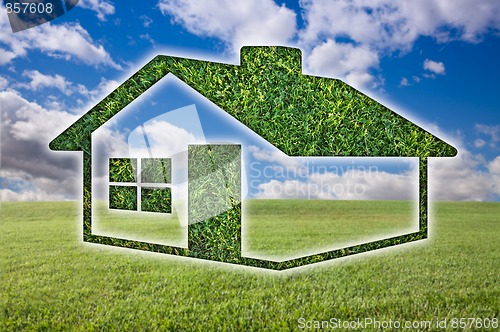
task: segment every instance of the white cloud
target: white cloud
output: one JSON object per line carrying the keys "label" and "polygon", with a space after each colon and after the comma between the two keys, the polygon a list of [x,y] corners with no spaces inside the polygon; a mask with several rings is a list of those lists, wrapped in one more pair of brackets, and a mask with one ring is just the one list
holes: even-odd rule
{"label": "white cloud", "polygon": [[[386,40],[390,38],[387,31],[383,28],[385,24],[390,24],[394,19],[395,14],[389,8],[384,6],[378,1],[374,2],[358,1],[349,1],[306,0],[299,2],[305,11],[304,17],[307,23],[306,28],[300,33],[301,39],[306,45],[316,45],[320,39],[327,38],[334,39],[338,37],[347,37],[357,43],[366,44],[372,44],[376,42],[379,44],[387,44]],[[373,11],[374,8],[379,9],[379,11]],[[369,9],[373,13],[368,13]]]}
{"label": "white cloud", "polygon": [[479,148],[481,148],[485,146],[486,142],[484,140],[480,139],[476,139],[474,142],[474,147]]}
{"label": "white cloud", "polygon": [[302,177],[307,176],[308,172],[309,172],[307,167],[305,158],[301,158],[291,157],[279,150],[274,148],[271,150],[263,149],[256,146],[248,146],[246,150],[251,153],[253,160],[250,166],[251,171],[263,167],[262,162],[271,163],[270,170],[276,174],[296,176]]}
{"label": "white cloud", "polygon": [[390,200],[398,200],[403,199],[405,200],[416,199],[418,192],[418,178],[415,171],[398,174],[389,173],[382,171],[373,171],[352,169],[339,176],[334,174],[315,174],[311,175],[311,180],[324,188],[327,188],[329,194],[340,199]]}
{"label": "white cloud", "polygon": [[[380,171],[372,171],[353,169],[339,175],[331,172],[323,173],[310,173],[304,178],[273,179],[257,185],[258,192],[255,198],[278,199],[305,198],[314,199],[369,200],[416,200],[418,193],[418,177],[415,168],[411,171],[397,174]],[[429,158],[429,196],[432,201],[486,201],[498,199],[500,195],[500,155],[488,163],[480,155],[474,155],[460,147],[459,154],[454,158]],[[486,165],[485,169],[481,169],[481,165]]]}
{"label": "white cloud", "polygon": [[409,82],[409,80],[407,78],[403,77],[400,82],[399,86],[401,87],[405,87],[411,85]]}
{"label": "white cloud", "polygon": [[[444,42],[455,39],[460,39],[468,41],[476,41],[489,29],[500,30],[500,4],[494,0],[483,0],[479,6],[476,0],[463,0],[451,2],[447,0],[398,1],[394,0],[341,0],[337,1],[321,0],[304,0],[299,3],[304,8],[307,27],[300,35],[305,42],[313,42],[325,37],[347,37],[358,43],[374,45],[379,49],[383,48],[393,50],[408,50],[419,36],[430,36]],[[443,33],[445,26],[448,31],[457,30],[453,33]]]}
{"label": "white cloud", "polygon": [[52,199],[73,198],[78,197],[79,191],[73,180],[79,177],[80,168],[76,162],[76,156],[69,157],[63,153],[54,154],[48,147],[49,142],[58,134],[75,120],[76,116],[64,112],[47,109],[33,102],[26,100],[13,90],[0,92],[1,138],[1,176],[10,183],[15,183],[17,189],[4,187],[1,194],[3,200]]}
{"label": "white cloud", "polygon": [[[124,134],[110,128],[106,126],[102,126],[95,131],[92,135],[92,148],[94,152],[94,158],[100,162],[102,161],[96,155],[103,154],[107,154],[111,156],[129,156],[129,148],[126,141]],[[107,157],[105,161],[104,159],[104,164],[107,164]]]}
{"label": "white cloud", "polygon": [[67,126],[76,120],[76,117],[65,112],[47,110],[35,103],[29,102],[13,91],[0,92],[0,112],[2,115],[2,120],[6,121],[10,128],[9,132],[12,137],[18,140],[25,140],[48,141],[55,136],[55,134],[62,131]]}
{"label": "white cloud", "polygon": [[62,76],[58,74],[54,75],[47,75],[43,74],[36,70],[27,70],[23,72],[23,77],[28,77],[31,81],[28,83],[23,83],[17,84],[18,87],[22,87],[34,91],[49,87],[48,88],[52,87],[58,89],[63,93],[70,96],[73,92],[71,87],[72,83],[68,81]]}
{"label": "white cloud", "polygon": [[68,107],[67,107],[65,102],[58,96],[50,95],[49,94],[43,102],[43,106],[45,109],[49,109],[55,111],[68,111]]}
{"label": "white cloud", "polygon": [[[16,83],[12,87],[26,89],[33,91],[40,91],[46,88],[52,88],[60,91],[67,96],[72,96],[72,99],[61,98],[60,94],[50,95],[45,95],[42,101],[44,107],[52,111],[68,111],[73,114],[81,114],[87,111],[120,85],[119,82],[102,77],[98,85],[93,89],[89,89],[85,86],[81,84],[76,84],[67,80],[66,78],[58,74],[54,75],[47,75],[35,70],[27,70],[23,72],[23,76],[31,79],[27,82]],[[2,82],[0,76],[0,88]],[[69,106],[66,102],[70,102]]]}
{"label": "white cloud", "polygon": [[149,17],[145,15],[141,15],[139,18],[142,20],[143,24],[144,27],[147,28],[153,23],[153,20]]}
{"label": "white cloud", "polygon": [[62,112],[47,110],[35,103],[27,101],[14,91],[5,91],[0,93],[0,101],[2,117],[10,126],[10,134],[17,139],[27,140],[34,139],[38,140],[45,139],[49,139],[53,133],[60,131],[66,126],[70,124],[75,120],[75,116]]}
{"label": "white cloud", "polygon": [[423,66],[424,69],[436,74],[443,75],[445,74],[445,67],[443,63],[441,62],[437,62],[429,59],[425,59]]}
{"label": "white cloud", "polygon": [[488,168],[491,173],[496,175],[500,175],[500,156],[497,156],[495,159],[488,164]]}
{"label": "white cloud", "polygon": [[5,90],[7,88],[8,84],[8,80],[4,77],[0,76],[0,90]]}
{"label": "white cloud", "polygon": [[247,151],[251,152],[252,155],[256,160],[269,162],[272,163],[277,163],[284,166],[300,166],[304,163],[298,158],[290,157],[281,151],[275,148],[269,150],[263,149],[253,145],[247,147]]}
{"label": "white cloud", "polygon": [[365,45],[355,46],[349,43],[338,43],[329,38],[327,41],[312,48],[310,54],[306,59],[307,66],[312,73],[324,76],[331,76],[337,78],[344,78],[346,82],[355,86],[364,86],[374,81],[374,77],[368,73],[368,69],[377,67],[379,63],[378,54]]}
{"label": "white cloud", "polygon": [[[179,152],[185,151],[187,144],[192,144],[199,142],[192,133],[188,132],[186,129],[178,127],[166,121],[161,121],[153,120],[144,126],[144,129],[148,136],[151,152],[155,156],[169,156]],[[148,156],[148,154],[145,153],[137,155]],[[165,145],[165,142],[169,142],[168,146]],[[136,155],[136,153],[131,153],[131,155]]]}
{"label": "white cloud", "polygon": [[[76,179],[81,179],[79,172],[81,168],[73,163],[69,164],[66,162],[61,163],[66,167],[71,166],[72,170],[62,169],[58,169],[62,177],[54,177],[49,173],[43,175],[29,173],[24,170],[12,170],[3,168],[0,172],[0,176],[4,178],[0,187],[0,201],[51,201],[73,199],[77,199],[81,191],[75,183]],[[41,167],[47,167],[46,163],[42,163]],[[58,170],[55,167],[52,172]]]}
{"label": "white cloud", "polygon": [[402,77],[400,82],[399,80],[399,87],[411,86],[413,82],[418,84],[422,80],[420,77],[416,76],[412,76],[411,79],[411,83],[409,78],[404,77]]}
{"label": "white cloud", "polygon": [[147,41],[150,42],[153,47],[155,47],[156,43],[154,39],[152,38],[150,34],[141,34],[140,36],[139,34],[139,38]]}
{"label": "white cloud", "polygon": [[0,189],[0,201],[60,201],[65,199],[65,197],[61,195],[57,195],[51,194],[39,189],[31,190],[13,191],[9,189]]}
{"label": "white cloud", "polygon": [[[471,153],[464,148],[459,148],[459,152],[457,156],[453,158],[431,158],[429,162],[429,191],[433,200],[470,201],[484,201],[493,199],[499,194],[498,189],[500,186],[500,174],[497,172],[498,160],[496,159],[488,164],[483,157]],[[492,169],[481,170],[479,166],[487,164]]]}
{"label": "white cloud", "polygon": [[[64,200],[65,196],[52,190],[56,185],[56,187],[62,183],[56,183],[57,181],[45,178],[39,178],[33,179],[27,173],[17,172],[2,171],[0,175],[3,177],[2,183],[0,186],[0,201],[57,201]],[[41,187],[37,186],[42,183]]]}
{"label": "white cloud", "polygon": [[98,181],[98,179],[102,180],[106,178],[108,173],[108,159],[111,157],[125,157],[129,156],[129,147],[128,147],[125,134],[114,129],[110,126],[104,125],[92,133],[92,162],[93,166],[92,171],[92,177],[96,180],[96,184],[101,182],[100,186],[107,182]]}
{"label": "white cloud", "polygon": [[[415,41],[422,36],[430,36],[441,42],[453,40],[463,40],[476,43],[489,30],[500,31],[500,3],[495,0],[482,1],[480,6],[475,0],[450,1],[446,0],[398,1],[394,0],[301,0],[300,4],[304,11],[303,16],[307,25],[300,33],[299,45],[307,52],[314,53],[316,49],[329,41],[335,46],[339,44],[350,44],[351,48],[343,47],[343,55],[341,63],[332,60],[328,64],[328,51],[322,56],[309,59],[309,68],[318,74],[318,68],[327,73],[332,72],[337,73],[338,77],[344,79],[353,73],[357,75],[364,74],[366,79],[359,81],[360,85],[373,86],[370,71],[378,65],[378,58],[393,52],[406,52],[411,50]],[[444,74],[444,64],[429,62],[429,69],[435,73]],[[359,55],[354,49],[364,50],[365,58],[360,60]],[[332,48],[332,58],[339,60],[338,51]],[[355,68],[352,64],[358,64]]]}
{"label": "white cloud", "polygon": [[[416,1],[400,2],[399,7],[401,13],[407,20],[405,26],[415,31],[415,34],[433,36],[443,41],[447,41],[455,39],[459,39],[472,42],[476,42],[490,29],[500,30],[500,7],[498,1],[492,0],[485,0],[478,4],[478,2],[473,0],[463,0],[451,2],[446,0],[426,0],[422,1]],[[446,26],[459,29],[454,34],[442,32],[442,28]]]}
{"label": "white cloud", "polygon": [[96,12],[97,16],[100,21],[104,21],[106,20],[106,16],[115,14],[115,9],[114,4],[110,2],[105,0],[80,0],[78,4],[79,7],[92,10],[92,11]]}
{"label": "white cloud", "polygon": [[14,52],[3,49],[0,48],[0,65],[4,65],[8,63],[17,56]]}
{"label": "white cloud", "polygon": [[375,88],[382,84],[380,80],[376,80],[375,77],[367,72],[359,71],[353,71],[349,73],[344,77],[345,82],[354,87],[358,88],[367,87],[371,88]]}
{"label": "white cloud", "polygon": [[[405,164],[410,162],[409,166],[412,171],[396,174],[389,173],[382,171],[376,166],[323,164],[325,162],[309,158],[293,158],[287,156],[279,150],[267,150],[254,146],[249,146],[247,149],[255,160],[250,168],[253,172],[248,173],[250,185],[258,191],[257,198],[300,198],[323,199],[414,199],[418,191],[417,184],[416,165],[414,161],[404,160]],[[258,177],[262,175],[269,180],[264,183],[258,183]],[[272,165],[261,164],[260,160]]]}
{"label": "white cloud", "polygon": [[195,35],[214,37],[226,42],[232,51],[238,51],[242,45],[266,45],[285,44],[296,34],[296,13],[283,5],[279,7],[273,0],[246,0],[242,1],[220,0],[192,1],[186,0],[158,0],[158,7],[164,15],[171,15],[174,21]]}
{"label": "white cloud", "polygon": [[121,84],[117,81],[113,80],[109,80],[105,78],[101,78],[101,80],[97,87],[94,89],[89,90],[87,87],[81,84],[77,85],[76,89],[78,93],[89,98],[89,102],[92,103],[103,98],[108,94],[117,88]]}
{"label": "white cloud", "polygon": [[371,67],[377,66],[379,61],[377,54],[373,52],[366,46],[354,46],[348,43],[337,43],[330,39],[325,42],[315,47],[308,58],[310,68],[317,70],[323,70],[328,69],[337,75],[343,75],[354,70],[365,70]]}
{"label": "white cloud", "polygon": [[352,169],[340,175],[332,172],[310,174],[306,181],[295,180],[297,179],[280,181],[274,179],[262,184],[257,185],[260,192],[255,196],[258,198],[274,199],[279,198],[283,199],[288,198],[323,199],[358,200],[415,200],[418,195],[418,178],[415,171],[398,174],[394,174],[381,171],[375,171]]}
{"label": "white cloud", "polygon": [[301,182],[297,180],[288,180],[282,181],[272,180],[266,183],[259,184],[258,188],[261,192],[255,198],[270,199],[295,199],[299,198],[306,199],[312,196],[314,192],[315,196],[317,191],[313,189],[309,183]]}
{"label": "white cloud", "polygon": [[[391,0],[301,0],[300,4],[306,25],[301,31],[297,31],[295,13],[284,5],[279,6],[272,0],[244,1],[219,1],[211,0],[200,2],[184,0],[158,0],[158,6],[163,14],[172,16],[173,20],[195,35],[213,37],[223,41],[234,53],[243,45],[289,45],[294,42],[305,51],[306,70],[314,74],[339,78],[354,86],[373,88],[383,84],[383,78],[375,76],[370,72],[378,67],[380,58],[392,52],[406,52],[411,50],[415,41],[422,36],[429,36],[440,42],[446,42],[452,40],[479,41],[487,31],[500,31],[500,3],[495,0],[484,0],[479,6],[475,0],[463,0],[451,2],[444,0],[401,1]],[[433,74],[425,74],[433,79],[435,73],[444,74],[444,64],[430,61],[428,65]],[[292,41],[298,35],[299,41]]]}
{"label": "white cloud", "polygon": [[[411,171],[395,174],[373,169],[345,169],[340,173],[332,171],[327,168],[327,172],[319,172],[302,158],[295,159],[255,147],[250,147],[250,151],[255,159],[281,165],[268,168],[267,183],[252,183],[253,188],[259,190],[258,198],[302,198],[325,199],[413,199],[413,194],[418,193],[417,184],[416,167],[411,167]],[[473,154],[464,148],[460,138],[451,139],[458,148],[459,152],[455,158],[429,158],[429,190],[433,200],[468,201],[484,201],[500,199],[500,156],[489,161],[479,154]],[[494,126],[478,125],[477,129],[489,135],[494,139],[496,134],[500,134],[500,126]],[[287,160],[298,163],[295,168],[300,169],[306,168],[306,172],[291,172]],[[439,136],[444,136],[436,126],[432,131]],[[253,173],[249,173],[250,179],[255,180]]]}
{"label": "white cloud", "polygon": [[89,65],[106,65],[121,70],[121,66],[115,63],[102,45],[97,45],[92,39],[89,33],[78,23],[70,24],[54,25],[50,23],[43,24],[34,28],[29,29],[13,34],[10,30],[7,15],[0,15],[0,44],[4,44],[0,49],[0,64],[4,65],[9,63],[14,59],[20,57],[24,57],[32,50],[38,50],[51,57],[60,58],[67,60],[77,60]]}
{"label": "white cloud", "polygon": [[[475,129],[479,134],[484,135],[489,137],[489,143],[490,147],[494,148],[497,147],[497,143],[500,142],[500,124],[496,125],[492,125],[476,124]],[[485,140],[480,140],[483,141]]]}

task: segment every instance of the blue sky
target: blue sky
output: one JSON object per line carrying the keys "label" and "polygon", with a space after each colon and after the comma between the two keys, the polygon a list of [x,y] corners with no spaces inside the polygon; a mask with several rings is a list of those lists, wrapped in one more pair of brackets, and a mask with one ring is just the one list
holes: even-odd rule
{"label": "blue sky", "polygon": [[[304,73],[343,79],[348,83],[457,147],[460,152],[456,159],[431,160],[431,198],[446,200],[500,200],[500,103],[498,99],[500,64],[496,59],[500,53],[500,3],[494,0],[479,1],[465,0],[457,3],[444,0],[430,1],[357,0],[351,1],[308,0],[276,2],[269,0],[241,1],[151,1],[147,2],[83,0],[73,10],[49,23],[13,34],[4,9],[0,10],[0,101],[1,123],[0,198],[6,200],[78,199],[81,189],[80,160],[78,155],[49,151],[48,142],[155,55],[161,53],[237,64],[241,45],[285,45],[302,49]],[[282,165],[291,164],[272,152],[254,148],[254,156],[262,161]],[[397,181],[397,173],[390,181]]]}

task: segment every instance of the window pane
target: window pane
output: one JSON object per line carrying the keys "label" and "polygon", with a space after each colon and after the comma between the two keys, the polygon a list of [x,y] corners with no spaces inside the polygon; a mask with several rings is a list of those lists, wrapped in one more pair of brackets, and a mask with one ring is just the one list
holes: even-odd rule
{"label": "window pane", "polygon": [[137,160],[136,158],[109,158],[109,182],[136,182],[136,175],[135,177],[136,172]]}
{"label": "window pane", "polygon": [[171,183],[171,158],[143,158],[141,162],[141,183]]}
{"label": "window pane", "polygon": [[172,213],[171,202],[171,188],[141,188],[141,210],[147,212]]}
{"label": "window pane", "polygon": [[109,191],[109,209],[130,210],[137,210],[137,187],[133,186],[110,186]]}

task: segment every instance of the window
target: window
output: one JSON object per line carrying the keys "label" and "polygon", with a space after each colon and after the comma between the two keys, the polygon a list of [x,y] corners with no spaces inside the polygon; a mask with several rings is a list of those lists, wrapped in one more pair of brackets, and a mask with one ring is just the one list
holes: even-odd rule
{"label": "window", "polygon": [[109,208],[112,209],[164,213],[172,213],[171,174],[171,158],[109,158]]}

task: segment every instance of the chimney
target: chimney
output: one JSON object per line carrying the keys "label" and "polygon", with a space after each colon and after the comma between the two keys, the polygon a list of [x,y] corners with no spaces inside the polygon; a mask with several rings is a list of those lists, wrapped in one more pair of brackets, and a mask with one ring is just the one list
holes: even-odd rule
{"label": "chimney", "polygon": [[277,72],[282,71],[288,74],[292,73],[301,74],[302,72],[302,53],[300,49],[280,46],[245,46],[241,48],[240,57],[241,67],[250,72],[256,74],[260,71],[270,71]]}

